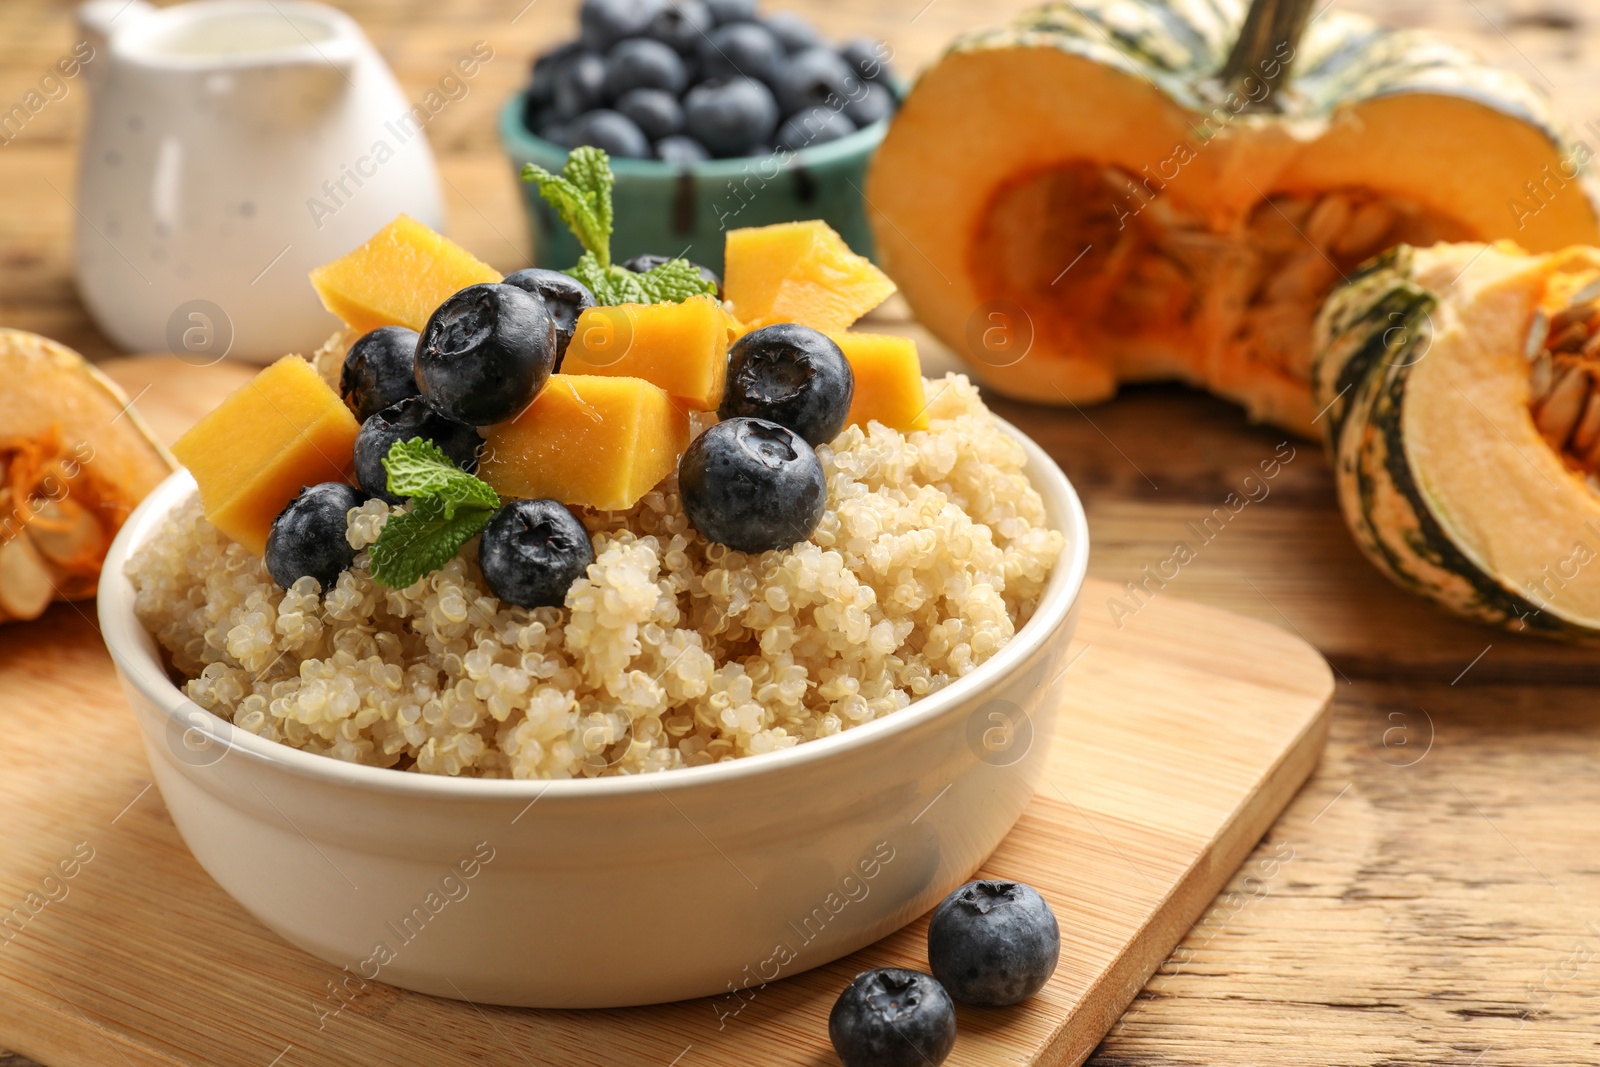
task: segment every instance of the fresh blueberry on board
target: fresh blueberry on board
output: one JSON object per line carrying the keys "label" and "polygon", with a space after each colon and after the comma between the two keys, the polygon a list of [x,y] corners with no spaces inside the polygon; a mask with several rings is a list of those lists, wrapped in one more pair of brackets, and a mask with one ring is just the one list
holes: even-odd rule
{"label": "fresh blueberry on board", "polygon": [[714,156],[727,158],[747,155],[764,144],[774,131],[778,118],[778,108],[770,91],[761,82],[745,77],[709,80],[690,90],[685,99],[685,131],[706,147]]}
{"label": "fresh blueberry on board", "polygon": [[895,968],[885,968],[859,973],[838,999],[829,1015],[829,1036],[843,1067],[936,1067],[947,1058],[956,1040],[956,1016],[951,998],[934,978],[918,972]]}
{"label": "fresh blueberry on board", "polygon": [[556,358],[556,329],[554,319],[541,298],[515,286],[501,283],[472,285],[453,294],[430,317],[421,335],[416,356],[416,375],[421,394],[436,411],[459,422],[479,427],[501,422],[521,412],[547,382]]}
{"label": "fresh blueberry on board", "polygon": [[859,90],[860,79],[845,60],[837,53],[827,47],[815,47],[790,56],[780,68],[774,86],[780,104],[786,113],[793,113],[809,107],[831,105],[837,108]]}
{"label": "fresh blueberry on board", "polygon": [[[645,273],[668,262],[677,257],[646,253],[635,256],[621,264],[625,269],[638,273]],[[700,277],[716,286],[716,296],[719,301],[722,297],[721,280],[717,274],[704,266],[690,262],[690,266],[694,266]]]}
{"label": "fresh blueberry on board", "polygon": [[702,0],[673,0],[655,17],[647,31],[650,37],[670,46],[686,57],[692,57],[696,54],[700,41],[716,24],[710,10]]}
{"label": "fresh blueberry on board", "polygon": [[584,0],[580,8],[579,17],[583,40],[596,50],[604,51],[623,39],[645,36],[654,22],[668,5],[667,0]]}
{"label": "fresh blueberry on board", "polygon": [[615,110],[600,108],[583,113],[568,124],[566,134],[573,144],[590,145],[603,150],[613,158],[649,158],[652,150],[650,140],[633,120]]}
{"label": "fresh blueberry on board", "polygon": [[720,25],[734,22],[755,20],[756,16],[756,0],[704,0],[706,6],[716,24]]}
{"label": "fresh blueberry on board", "polygon": [[704,146],[692,138],[684,135],[672,135],[663,138],[654,145],[654,153],[656,158],[666,163],[680,167],[691,167],[696,164],[708,160],[711,156]]}
{"label": "fresh blueberry on board", "polygon": [[840,139],[857,130],[857,125],[845,112],[826,107],[818,106],[803,109],[790,116],[779,129],[774,142],[778,148],[794,151]]}
{"label": "fresh blueberry on board", "polygon": [[356,553],[346,538],[348,511],[362,504],[365,498],[359,490],[343,482],[326,482],[303,489],[272,522],[266,544],[265,561],[269,573],[275,583],[286,590],[300,578],[308,576],[317,580],[324,593],[334,586],[340,573],[350,567]]}
{"label": "fresh blueberry on board", "polygon": [[584,575],[595,557],[586,527],[564,506],[552,499],[521,499],[506,505],[496,512],[482,532],[479,548],[479,564],[488,587],[501,601],[525,608],[561,607],[573,582]]}
{"label": "fresh blueberry on board", "polygon": [[506,276],[504,282],[540,297],[554,320],[556,336],[556,354],[552,371],[559,370],[561,360],[572,338],[577,320],[584,310],[597,304],[593,294],[583,283],[562,271],[528,267]]}
{"label": "fresh blueberry on board", "polygon": [[928,929],[928,953],[931,971],[954,999],[962,1003],[985,1006],[1004,1006],[1020,1003],[1040,991],[1054,971],[1060,955],[1060,933],[1053,911],[1036,890],[1021,883],[1002,881],[973,881],[952,892],[935,909]]}
{"label": "fresh blueberry on board", "polygon": [[793,431],[813,447],[832,440],[845,425],[853,398],[854,380],[853,371],[838,345],[819,331],[802,325],[787,323],[760,328],[739,338],[729,351],[726,387],[717,413],[722,420],[743,417],[766,420]]}
{"label": "fresh blueberry on board", "polygon": [[422,438],[438,446],[452,462],[469,473],[475,471],[482,439],[473,427],[445,417],[434,411],[421,397],[409,397],[363,420],[354,444],[354,465],[358,483],[366,494],[394,504],[402,503],[402,498],[388,492],[388,476],[382,462],[396,442]]}
{"label": "fresh blueberry on board", "polygon": [[644,88],[660,89],[673,94],[682,93],[688,81],[688,73],[678,52],[666,44],[649,38],[635,38],[619,42],[607,53],[604,91],[608,99],[615,100],[630,90]]}
{"label": "fresh blueberry on board", "polygon": [[680,494],[685,514],[696,530],[713,542],[750,554],[789,547],[811,536],[826,508],[827,487],[822,467],[812,448],[800,437],[779,424],[752,418],[733,418],[714,424],[692,442],[679,461]]}
{"label": "fresh blueberry on board", "polygon": [[893,93],[879,82],[862,82],[854,89],[854,96],[846,101],[843,112],[858,128],[890,118],[896,106]]}
{"label": "fresh blueberry on board", "polygon": [[875,81],[881,78],[887,71],[888,46],[882,42],[868,37],[856,37],[846,42],[839,50],[840,57],[864,80]]}
{"label": "fresh blueberry on board", "polygon": [[724,78],[740,75],[770,83],[775,79],[785,58],[784,46],[766,27],[754,22],[736,22],[719,26],[703,39],[699,46],[700,71],[703,79]]}
{"label": "fresh blueberry on board", "polygon": [[677,96],[664,90],[651,88],[636,88],[620,96],[615,105],[615,110],[633,121],[643,134],[653,142],[681,133],[684,119],[682,106]]}
{"label": "fresh blueberry on board", "polygon": [[604,58],[596,53],[583,51],[567,59],[553,74],[552,109],[557,119],[571,119],[605,103],[605,85],[608,67]]}
{"label": "fresh blueberry on board", "polygon": [[794,12],[780,11],[766,17],[762,22],[766,27],[781,43],[787,52],[793,53],[824,44],[823,40],[815,28],[802,16]]}
{"label": "fresh blueberry on board", "polygon": [[415,379],[415,355],[419,334],[403,326],[391,325],[378,328],[358,338],[347,352],[340,374],[340,394],[357,419],[363,422],[377,412],[419,392]]}

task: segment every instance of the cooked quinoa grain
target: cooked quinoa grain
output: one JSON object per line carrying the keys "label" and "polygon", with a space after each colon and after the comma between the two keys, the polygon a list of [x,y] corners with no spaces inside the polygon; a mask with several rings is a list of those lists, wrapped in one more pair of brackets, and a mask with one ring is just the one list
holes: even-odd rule
{"label": "cooked quinoa grain", "polygon": [[782,749],[887,715],[974,669],[997,651],[1030,616],[1063,545],[1063,535],[1046,527],[1041,499],[1022,473],[1023,450],[1003,433],[964,376],[929,382],[931,429],[909,433],[851,427],[817,451],[827,475],[830,506],[810,541],[754,557],[706,542],[687,524],[671,478],[626,512],[580,514],[594,539],[596,561],[568,593],[565,608],[522,609],[503,605],[485,590],[473,546],[407,590],[391,590],[372,582],[364,549],[376,539],[391,509],[375,499],[350,512],[347,535],[358,559],[324,595],[311,578],[279,590],[258,558],[214,530],[191,499],[128,563],[139,617],[168,652],[190,698],[244,730],[291,746],[354,762],[448,775],[553,778],[667,770]]}

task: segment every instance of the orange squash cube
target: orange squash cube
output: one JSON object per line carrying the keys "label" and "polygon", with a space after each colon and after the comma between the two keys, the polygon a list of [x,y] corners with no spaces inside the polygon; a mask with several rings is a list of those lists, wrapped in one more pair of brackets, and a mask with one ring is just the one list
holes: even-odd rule
{"label": "orange squash cube", "polygon": [[272,522],[303,486],[347,479],[353,464],[353,447],[359,425],[342,400],[303,357],[288,355],[259,372],[201,420],[173,445],[172,452],[195,478],[206,517],[221,532],[258,555],[263,553]]}
{"label": "orange squash cube", "polygon": [[871,420],[903,432],[928,428],[929,423],[920,361],[914,340],[905,337],[851,332],[831,335],[850,363],[854,376],[854,394],[847,422],[865,427]]}
{"label": "orange squash cube", "polygon": [[852,252],[840,236],[823,222],[816,220],[730,230],[726,238],[724,293],[748,331],[779,322],[795,322],[829,333],[844,330],[895,291],[895,284],[870,261]]}
{"label": "orange squash cube", "polygon": [[535,400],[516,419],[489,428],[477,474],[503,497],[554,499],[564,504],[606,510],[627,510],[671,472],[691,440],[688,408],[655,384],[636,377],[562,374],[553,375]]}
{"label": "orange squash cube", "polygon": [[637,377],[649,381],[696,410],[715,410],[722,398],[730,341],[737,336],[737,326],[712,296],[697,296],[681,303],[629,304],[588,308],[580,316],[562,363],[563,374]]}
{"label": "orange squash cube", "polygon": [[503,276],[454,243],[403,213],[355,251],[311,271],[310,280],[326,307],[350,327],[362,333],[387,325],[401,325],[420,332],[431,313],[453,293],[472,284],[501,282]]}

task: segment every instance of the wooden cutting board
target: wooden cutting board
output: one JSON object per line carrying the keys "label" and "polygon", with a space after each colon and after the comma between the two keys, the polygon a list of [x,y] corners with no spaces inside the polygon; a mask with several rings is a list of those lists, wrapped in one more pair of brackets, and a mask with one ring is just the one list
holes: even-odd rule
{"label": "wooden cutting board", "polygon": [[[732,1016],[726,1003],[702,1000],[642,1009],[545,1011],[474,1006],[373,985],[328,1018],[329,987],[340,971],[280,941],[229,899],[192,860],[153,788],[135,727],[93,624],[92,604],[58,605],[37,623],[0,628],[0,722],[6,740],[0,809],[0,1044],[56,1067],[163,1064],[253,1067],[368,1064],[641,1064],[671,1067],[832,1064],[825,1019],[836,995],[859,969],[889,965],[926,969],[925,918],[852,957],[761,989]],[[1012,1009],[961,1009],[953,1064],[1077,1065],[1091,1051],[1261,838],[1315,765],[1326,738],[1332,681],[1327,665],[1309,645],[1273,627],[1162,594],[1119,626],[1105,607],[1114,588],[1093,579],[1086,585],[1062,735],[1044,788],[982,873],[1032,883],[1055,907],[1063,934],[1062,962],[1045,991]],[[169,440],[248,374],[230,365],[200,370],[155,357],[109,365],[159,432]]]}

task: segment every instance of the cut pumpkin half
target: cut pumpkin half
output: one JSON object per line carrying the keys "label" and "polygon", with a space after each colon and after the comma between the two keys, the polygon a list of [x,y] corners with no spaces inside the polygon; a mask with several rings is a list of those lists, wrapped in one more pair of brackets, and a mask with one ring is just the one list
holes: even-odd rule
{"label": "cut pumpkin half", "polygon": [[964,37],[915,84],[875,157],[867,188],[879,258],[922,322],[1000,392],[1053,405],[1104,400],[1124,381],[1177,378],[1243,404],[1254,417],[1314,436],[1309,380],[1312,321],[1324,297],[1362,262],[1397,244],[1510,238],[1537,252],[1600,239],[1588,150],[1567,140],[1544,101],[1527,84],[1421,32],[1389,32],[1359,16],[1326,9],[1299,36],[1256,48],[1260,26],[1309,18],[1305,0],[1258,0],[1248,19],[1240,0],[1081,0],[1034,9],[1009,27]]}
{"label": "cut pumpkin half", "polygon": [[1425,249],[1397,248],[1367,267],[1332,295],[1317,322],[1314,384],[1345,518],[1365,554],[1394,581],[1466,617],[1512,629],[1568,638],[1600,639],[1600,250],[1580,247],[1540,256],[1505,244],[1447,244]]}

